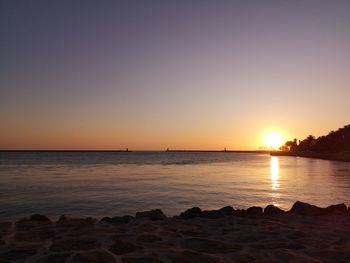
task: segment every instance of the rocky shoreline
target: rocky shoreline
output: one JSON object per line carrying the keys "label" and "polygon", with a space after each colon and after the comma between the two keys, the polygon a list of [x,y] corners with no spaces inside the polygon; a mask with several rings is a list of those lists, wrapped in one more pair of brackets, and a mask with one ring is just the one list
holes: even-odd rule
{"label": "rocky shoreline", "polygon": [[65,262],[69,263],[84,262],[159,263],[183,263],[250,262],[350,262],[350,209],[344,204],[333,205],[326,208],[322,208],[297,201],[289,211],[284,211],[270,204],[264,209],[260,207],[252,207],[245,210],[238,210],[229,206],[216,210],[202,210],[197,207],[186,210],[178,216],[169,218],[159,209],[139,212],[134,216],[106,217],[99,220],[92,218],[75,218],[63,215],[55,223],[43,215],[36,214],[15,222],[0,222],[0,263],[11,262],[46,263]]}

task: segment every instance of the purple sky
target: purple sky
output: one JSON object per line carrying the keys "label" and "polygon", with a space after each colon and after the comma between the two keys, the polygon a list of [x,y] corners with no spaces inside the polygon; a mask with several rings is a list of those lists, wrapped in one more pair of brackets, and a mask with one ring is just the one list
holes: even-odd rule
{"label": "purple sky", "polygon": [[262,145],[262,135],[269,131],[281,132],[288,139],[296,137],[301,139],[309,134],[321,135],[350,123],[350,1],[55,1],[0,1],[0,149],[118,149],[122,148],[145,149],[183,148],[192,149],[255,149]]}

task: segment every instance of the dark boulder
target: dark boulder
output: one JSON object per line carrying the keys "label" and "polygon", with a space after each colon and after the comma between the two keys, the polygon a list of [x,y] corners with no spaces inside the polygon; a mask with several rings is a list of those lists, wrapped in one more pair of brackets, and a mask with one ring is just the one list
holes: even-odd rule
{"label": "dark boulder", "polygon": [[23,262],[28,258],[36,254],[37,249],[29,248],[24,248],[10,247],[12,248],[8,251],[2,252],[1,250],[0,255],[0,262],[8,263],[13,262]]}
{"label": "dark boulder", "polygon": [[33,262],[38,263],[59,263],[66,262],[66,260],[70,257],[72,253],[68,252],[70,253],[55,253],[47,255],[45,255],[39,258],[35,261]]}
{"label": "dark boulder", "polygon": [[64,215],[62,215],[57,222],[57,225],[65,227],[88,227],[94,225],[96,221],[96,219],[90,217],[84,218],[79,218],[71,217]]}
{"label": "dark boulder", "polygon": [[112,225],[118,225],[127,224],[134,218],[131,216],[122,216],[120,217],[118,216],[110,218],[111,217],[105,217],[100,220],[100,222],[104,222],[108,223]]}
{"label": "dark boulder", "polygon": [[51,220],[47,217],[43,215],[39,214],[33,214],[30,218],[29,220],[32,221],[40,221],[47,222],[51,222]]}
{"label": "dark boulder", "polygon": [[[74,255],[73,256],[70,260],[69,262],[72,263],[81,263],[85,262],[92,263],[114,263],[116,262],[113,256],[109,253],[103,250],[93,250],[91,251],[82,251]],[[66,261],[61,261],[64,262]]]}
{"label": "dark boulder", "polygon": [[347,212],[347,208],[345,204],[343,202],[342,204],[338,204],[329,206],[326,208],[325,209],[325,213],[328,214],[346,214]]}
{"label": "dark boulder", "polygon": [[139,212],[136,213],[136,218],[147,218],[153,221],[160,220],[162,220],[166,219],[166,215],[161,211],[163,210],[158,209],[154,209],[154,210]]}
{"label": "dark boulder", "polygon": [[321,215],[324,214],[325,210],[325,209],[309,204],[298,201],[296,202],[295,202],[290,211],[291,212],[296,214],[313,216],[317,215]]}
{"label": "dark boulder", "polygon": [[234,215],[234,213],[235,209],[233,207],[229,206],[226,206],[218,210],[224,215],[227,216]]}
{"label": "dark boulder", "polygon": [[123,263],[165,263],[159,259],[154,255],[151,256],[137,257],[123,257],[122,260]]}
{"label": "dark boulder", "polygon": [[143,234],[139,236],[138,235],[137,240],[138,242],[147,243],[151,243],[155,242],[162,241],[162,237],[161,239],[159,236],[151,234]]}
{"label": "dark boulder", "polygon": [[247,215],[247,210],[241,209],[236,209],[235,211],[234,209],[233,215],[236,216],[243,217]]}
{"label": "dark boulder", "polygon": [[181,213],[180,216],[181,219],[189,219],[197,217],[200,217],[202,212],[202,210],[198,207],[195,207],[188,209],[184,212]]}
{"label": "dark boulder", "polygon": [[170,253],[166,255],[173,263],[216,263],[221,262],[219,258],[214,256],[196,252],[189,250],[185,250],[180,253]]}
{"label": "dark boulder", "polygon": [[109,249],[111,252],[117,255],[121,255],[129,253],[134,252],[143,248],[144,247],[139,246],[127,241],[120,240],[116,240]]}
{"label": "dark boulder", "polygon": [[263,213],[263,209],[260,207],[253,206],[253,207],[248,208],[246,211],[247,215],[261,215]]}
{"label": "dark boulder", "polygon": [[26,231],[31,229],[37,226],[31,222],[28,218],[22,218],[16,222],[15,223],[15,227],[17,231]]}
{"label": "dark boulder", "polygon": [[204,210],[203,212],[202,210],[201,217],[212,219],[215,219],[220,218],[224,216],[221,212],[220,210]]}
{"label": "dark boulder", "polygon": [[96,249],[100,247],[100,245],[97,239],[96,238],[84,237],[78,238],[80,237],[77,237],[73,238],[67,238],[55,240],[52,243],[49,249],[52,251],[57,252],[61,252],[79,250],[87,250]]}
{"label": "dark boulder", "polygon": [[189,238],[181,241],[182,248],[189,249],[198,252],[206,253],[211,254],[216,254],[231,253],[242,249],[242,245],[236,244],[229,242],[224,242],[219,240],[215,240],[202,238]]}
{"label": "dark boulder", "polygon": [[264,210],[264,214],[267,215],[272,215],[281,214],[285,213],[285,211],[276,206],[272,205],[268,205]]}
{"label": "dark boulder", "polygon": [[12,225],[12,223],[10,222],[0,222],[0,232],[8,232],[10,229]]}
{"label": "dark boulder", "polygon": [[[40,226],[24,231],[16,231],[15,235],[13,237],[14,240],[20,242],[39,242],[50,239],[55,236],[55,231],[54,233],[53,228],[50,224],[45,226],[39,225]],[[40,221],[35,221],[38,222],[42,222]]]}
{"label": "dark boulder", "polygon": [[38,221],[30,220],[30,219],[26,217],[19,220],[15,223],[16,230],[21,231],[28,231],[34,228],[39,227],[43,225],[47,225],[51,224],[51,221]]}

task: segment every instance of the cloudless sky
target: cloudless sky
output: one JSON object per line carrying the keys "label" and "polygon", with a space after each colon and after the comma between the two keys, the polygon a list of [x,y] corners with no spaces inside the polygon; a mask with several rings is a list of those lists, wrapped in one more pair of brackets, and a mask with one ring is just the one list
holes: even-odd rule
{"label": "cloudless sky", "polygon": [[0,149],[141,149],[223,149],[256,149],[262,145],[262,136],[269,131],[282,132],[288,140],[295,137],[302,139],[309,134],[322,135],[349,123],[350,111],[350,1],[129,1],[15,1],[0,0]]}

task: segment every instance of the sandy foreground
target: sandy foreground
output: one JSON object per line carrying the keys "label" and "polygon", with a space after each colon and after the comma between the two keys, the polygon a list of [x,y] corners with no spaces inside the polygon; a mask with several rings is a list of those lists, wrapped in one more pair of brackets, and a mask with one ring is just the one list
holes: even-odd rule
{"label": "sandy foreground", "polygon": [[62,262],[104,262],[145,263],[183,263],[248,262],[350,262],[350,212],[345,205],[339,205],[324,209],[319,208],[305,203],[297,202],[290,211],[284,212],[273,206],[263,209],[256,207],[245,210],[235,210],[229,206],[219,210],[202,211],[198,208],[190,209],[176,217],[168,218],[159,210],[155,210],[139,213],[134,217],[126,217],[104,218],[100,221],[90,218],[73,218],[63,215],[56,223],[44,216],[38,214],[14,223],[6,222],[0,222],[0,262],[45,262],[49,263]]}

